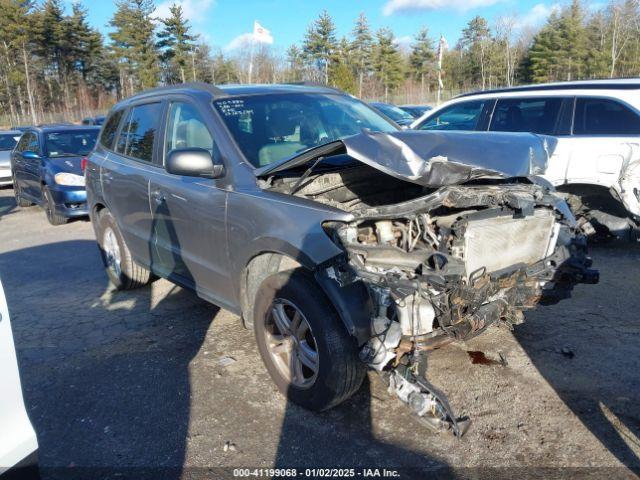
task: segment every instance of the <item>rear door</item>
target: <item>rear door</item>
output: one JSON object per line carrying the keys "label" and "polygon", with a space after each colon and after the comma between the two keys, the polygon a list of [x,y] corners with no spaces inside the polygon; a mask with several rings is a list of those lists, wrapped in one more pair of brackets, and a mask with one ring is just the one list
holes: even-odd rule
{"label": "rear door", "polygon": [[572,136],[566,140],[570,143],[571,155],[566,174],[566,183],[597,184],[607,188],[617,186],[624,166],[630,161],[640,142],[640,115],[629,106],[616,99],[595,97],[578,97],[576,100]]}
{"label": "rear door", "polygon": [[571,114],[573,107],[572,98],[566,98],[555,96],[539,97],[506,97],[498,99],[491,118],[489,130],[499,132],[527,132],[544,135],[557,136],[557,143],[549,146],[549,159],[544,178],[557,185],[564,182],[566,171],[570,156],[570,146],[565,139],[565,135],[570,133]]}
{"label": "rear door", "polygon": [[[228,305],[232,299],[233,285],[230,280],[225,221],[227,191],[217,186],[219,180],[171,175],[164,170],[154,174],[151,181],[150,194],[153,223],[153,242],[156,246],[158,256],[153,263],[153,269],[161,275],[175,280],[194,289],[201,296],[223,306]],[[222,163],[214,138],[211,119],[211,107],[193,102],[187,97],[178,96],[172,99],[168,107],[164,143],[160,158],[166,158],[172,150],[199,148],[208,150],[216,162]]]}
{"label": "rear door", "polygon": [[38,446],[34,430],[27,415],[23,399],[20,378],[7,305],[1,282],[0,284],[0,383],[2,387],[0,397],[0,473],[15,465],[37,450]]}
{"label": "rear door", "polygon": [[137,262],[148,268],[151,264],[151,238],[152,224],[151,211],[149,203],[149,184],[151,175],[161,170],[153,161],[164,110],[164,102],[156,100],[138,104],[131,106],[125,114],[125,119],[121,124],[120,130],[115,142],[115,150],[107,153],[102,164],[101,177],[105,201],[116,219],[129,249]]}

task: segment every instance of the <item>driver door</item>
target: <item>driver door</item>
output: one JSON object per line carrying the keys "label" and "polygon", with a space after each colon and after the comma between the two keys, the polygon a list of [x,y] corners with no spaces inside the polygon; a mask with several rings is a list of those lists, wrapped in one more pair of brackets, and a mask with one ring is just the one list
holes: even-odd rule
{"label": "driver door", "polygon": [[[164,171],[151,177],[150,192],[150,203],[152,211],[152,232],[157,257],[152,259],[154,271],[193,289],[202,297],[222,306],[230,305],[233,289],[230,281],[225,219],[227,192],[218,187],[215,179],[191,177],[170,174]],[[162,160],[174,149],[202,148],[210,151],[215,161],[220,159],[211,131],[206,122],[206,112],[187,100],[176,100],[169,102]]]}

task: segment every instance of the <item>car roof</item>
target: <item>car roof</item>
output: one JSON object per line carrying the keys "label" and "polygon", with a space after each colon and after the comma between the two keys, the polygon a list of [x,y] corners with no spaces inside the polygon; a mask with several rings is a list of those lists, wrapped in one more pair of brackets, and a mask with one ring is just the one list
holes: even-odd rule
{"label": "car roof", "polygon": [[33,131],[45,133],[52,132],[76,131],[81,130],[100,130],[101,126],[83,125],[51,124],[49,125],[44,125],[32,127],[28,127],[27,131]]}
{"label": "car roof", "polygon": [[121,107],[145,98],[157,97],[162,94],[175,93],[182,93],[196,95],[207,94],[214,98],[226,98],[238,96],[276,94],[299,93],[339,93],[346,96],[344,92],[334,88],[307,83],[287,84],[250,84],[246,85],[234,84],[228,84],[217,86],[201,82],[192,82],[161,87],[147,90],[126,99],[118,103],[115,107]]}
{"label": "car roof", "polygon": [[23,132],[19,130],[16,130],[11,129],[7,130],[0,130],[0,135],[5,135],[9,134],[14,135],[22,135]]}
{"label": "car roof", "polygon": [[507,93],[514,92],[514,93],[543,91],[556,90],[640,90],[640,78],[630,78],[628,79],[588,80],[580,81],[560,82],[521,86],[502,88],[490,90],[478,91],[462,94],[454,98],[461,98],[481,95]]}

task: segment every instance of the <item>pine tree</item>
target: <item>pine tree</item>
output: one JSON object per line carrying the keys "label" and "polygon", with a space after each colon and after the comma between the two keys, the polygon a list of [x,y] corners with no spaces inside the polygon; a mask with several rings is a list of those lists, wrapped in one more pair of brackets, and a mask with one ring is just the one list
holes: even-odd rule
{"label": "pine tree", "polygon": [[332,59],[337,46],[334,22],[326,10],[324,10],[316,21],[310,25],[305,36],[303,47],[303,51],[305,58],[308,62],[313,64],[322,72],[325,84],[329,84],[329,71]]}
{"label": "pine tree", "polygon": [[352,64],[353,60],[352,55],[351,44],[347,39],[343,37],[338,44],[335,53],[330,72],[330,83],[335,87],[352,94],[356,93],[356,81],[353,72]]}
{"label": "pine tree", "polygon": [[157,48],[162,52],[160,57],[165,69],[165,83],[187,82],[187,70],[192,80],[195,75],[195,63],[193,57],[193,53],[196,37],[189,32],[191,28],[188,22],[184,17],[182,7],[177,4],[173,4],[170,8],[170,15],[168,18],[161,20],[164,27],[158,34]]}
{"label": "pine tree", "polygon": [[423,27],[416,36],[409,58],[409,66],[411,74],[420,79],[421,91],[421,97],[424,97],[425,79],[434,69],[435,53],[433,45],[433,41],[429,36],[427,27]]}
{"label": "pine tree", "polygon": [[489,52],[492,39],[487,20],[479,16],[475,16],[462,31],[462,36],[460,40],[460,47],[465,53],[468,60],[466,63],[468,67],[467,75],[476,83],[480,83],[484,90],[487,84],[488,74]]}
{"label": "pine tree", "polygon": [[130,94],[140,88],[144,89],[156,86],[159,76],[159,65],[157,48],[154,40],[155,28],[152,15],[155,10],[154,0],[117,0],[115,13],[109,24],[115,30],[109,34],[112,41],[112,47],[115,55],[119,60],[121,86]]}
{"label": "pine tree", "polygon": [[357,20],[354,28],[352,32],[353,38],[351,45],[352,59],[356,75],[358,79],[358,96],[362,98],[364,78],[371,72],[371,59],[373,40],[365,13],[361,12]]}
{"label": "pine tree", "polygon": [[384,93],[385,101],[388,101],[389,93],[394,91],[400,84],[403,78],[403,63],[401,55],[395,42],[395,38],[393,33],[390,29],[382,28],[376,34],[376,42],[373,52],[373,68],[384,88]]}
{"label": "pine tree", "polygon": [[287,74],[287,80],[290,82],[299,82],[303,80],[304,72],[304,60],[302,51],[294,44],[288,48],[286,52]]}
{"label": "pine tree", "polygon": [[559,26],[560,40],[560,66],[563,80],[574,80],[583,76],[586,70],[587,45],[588,39],[584,23],[585,14],[580,0],[573,0],[570,6],[564,10],[561,16]]}

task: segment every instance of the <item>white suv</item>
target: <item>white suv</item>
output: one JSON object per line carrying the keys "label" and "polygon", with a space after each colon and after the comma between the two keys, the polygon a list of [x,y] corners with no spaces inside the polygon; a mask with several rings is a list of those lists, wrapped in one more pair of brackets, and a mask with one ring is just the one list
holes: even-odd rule
{"label": "white suv", "polygon": [[412,124],[411,128],[418,130],[464,130],[538,133],[557,137],[557,142],[550,153],[547,170],[542,176],[567,195],[569,203],[576,214],[586,217],[598,229],[619,236],[625,236],[640,225],[640,79],[571,82],[508,88],[462,95],[427,113]]}

